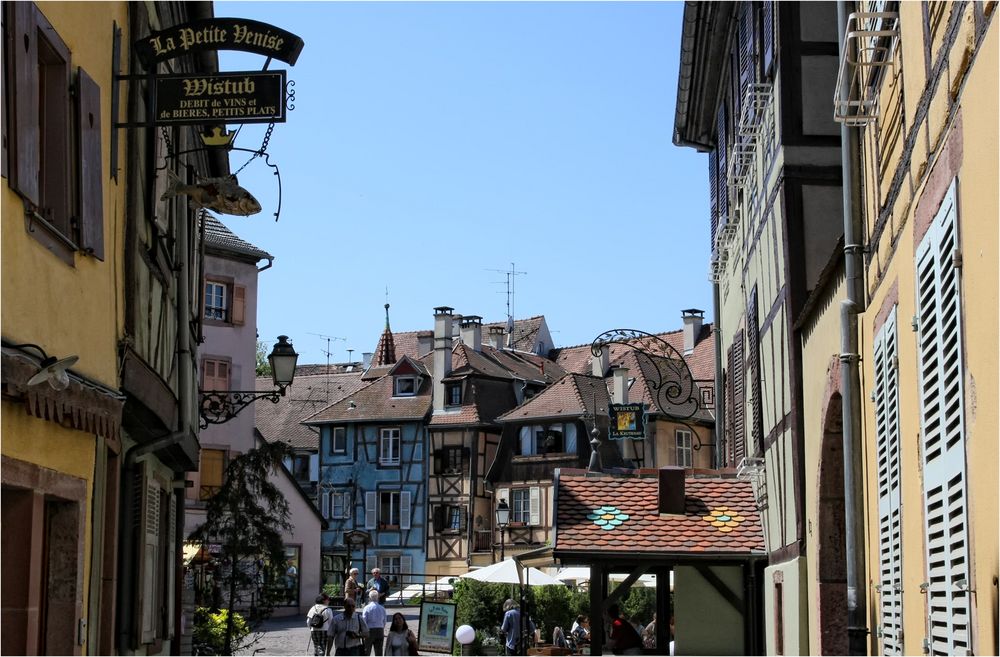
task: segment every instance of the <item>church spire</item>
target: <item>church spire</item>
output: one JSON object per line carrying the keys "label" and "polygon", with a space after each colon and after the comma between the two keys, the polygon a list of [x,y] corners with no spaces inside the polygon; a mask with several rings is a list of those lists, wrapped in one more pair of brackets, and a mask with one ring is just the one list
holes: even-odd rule
{"label": "church spire", "polygon": [[385,328],[377,346],[373,365],[378,366],[391,365],[395,364],[396,359],[393,335],[390,328],[389,315],[390,304],[386,303],[384,306],[386,314]]}

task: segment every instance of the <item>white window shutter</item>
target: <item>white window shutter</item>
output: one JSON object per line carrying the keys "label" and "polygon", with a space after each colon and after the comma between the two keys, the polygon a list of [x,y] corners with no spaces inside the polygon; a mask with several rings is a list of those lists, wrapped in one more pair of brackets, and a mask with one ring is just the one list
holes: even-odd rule
{"label": "white window shutter", "polygon": [[144,522],[145,526],[143,552],[142,585],[141,616],[142,620],[141,631],[141,643],[152,643],[155,639],[158,604],[158,579],[160,520],[160,500],[159,487],[155,482],[147,480],[145,488]]}
{"label": "white window shutter", "polygon": [[365,492],[365,529],[374,529],[376,526],[377,502],[377,492]]}
{"label": "white window shutter", "polygon": [[324,519],[330,519],[330,507],[332,492],[328,492],[326,493],[321,493],[321,514]]}
{"label": "white window shutter", "polygon": [[[176,534],[177,496],[171,492],[169,496],[169,521],[167,550],[167,571],[166,582],[174,583],[176,554]],[[167,638],[173,638],[175,628],[173,611],[175,600],[175,588],[168,585],[166,605],[167,605],[166,622],[166,628]]]}
{"label": "white window shutter", "polygon": [[401,491],[400,496],[400,528],[406,530],[411,528],[411,491]]}
{"label": "white window shutter", "polygon": [[314,481],[314,482],[319,480],[319,453],[314,453],[309,456],[310,461],[309,464],[309,471],[310,481]]}
{"label": "white window shutter", "polygon": [[529,507],[530,519],[529,524],[533,526],[541,525],[540,512],[540,487],[531,487],[529,495]]}
{"label": "white window shutter", "polygon": [[409,576],[412,571],[412,556],[404,554],[400,559],[401,569],[400,584],[401,588],[406,586],[411,578]]}
{"label": "white window shutter", "polygon": [[894,306],[874,341],[874,355],[877,467],[879,518],[879,549],[880,571],[879,578],[880,620],[883,655],[902,655],[901,504],[900,477],[900,450],[898,400],[897,333],[897,310]]}
{"label": "white window shutter", "polygon": [[971,648],[970,580],[968,550],[967,505],[965,456],[963,361],[959,270],[953,264],[953,256],[958,245],[955,185],[953,181],[936,216],[917,249],[915,260],[917,280],[918,339],[921,427],[925,521],[929,619],[929,646],[931,654],[966,654]]}

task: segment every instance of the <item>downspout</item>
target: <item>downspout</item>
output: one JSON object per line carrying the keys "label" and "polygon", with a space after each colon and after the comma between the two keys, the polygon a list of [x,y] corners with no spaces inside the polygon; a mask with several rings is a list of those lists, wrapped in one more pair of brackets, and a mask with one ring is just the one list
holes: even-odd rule
{"label": "downspout", "polygon": [[[118,627],[118,653],[123,654],[133,651],[131,640],[135,614],[139,604],[138,595],[139,583],[134,575],[136,546],[133,540],[133,528],[131,520],[135,512],[135,470],[138,459],[144,455],[153,454],[180,442],[190,434],[189,419],[192,392],[193,372],[190,356],[190,268],[186,259],[189,252],[189,238],[188,221],[178,221],[178,252],[185,255],[178,259],[177,327],[178,391],[178,430],[148,443],[134,445],[126,451],[123,466],[123,499],[120,518],[121,554],[123,558],[119,560],[119,580],[126,589],[118,598],[117,617],[120,621]],[[175,619],[175,642],[180,640],[180,630],[179,619]],[[178,541],[184,538],[178,534]]]}
{"label": "downspout", "polygon": [[714,338],[715,362],[715,377],[714,386],[715,416],[714,430],[716,447],[713,456],[714,468],[721,468],[726,447],[725,442],[725,417],[726,411],[723,381],[721,315],[720,317],[721,303],[718,283],[713,283],[713,325],[712,330]]}
{"label": "downspout", "polygon": [[[857,136],[846,123],[841,122],[841,152],[844,247],[847,298],[841,301],[840,310],[841,330],[840,379],[842,403],[844,488],[848,645],[848,653],[852,655],[867,655],[866,597],[862,585],[865,579],[864,548],[864,516],[861,472],[863,467],[860,445],[860,398],[858,316],[863,307],[860,279],[862,245],[856,242],[860,235],[856,204],[858,180],[856,166],[858,149]],[[851,8],[847,0],[841,0],[837,3],[840,58],[847,56],[845,38],[847,18]],[[851,89],[849,79],[845,76],[841,81],[840,96],[845,98]]]}

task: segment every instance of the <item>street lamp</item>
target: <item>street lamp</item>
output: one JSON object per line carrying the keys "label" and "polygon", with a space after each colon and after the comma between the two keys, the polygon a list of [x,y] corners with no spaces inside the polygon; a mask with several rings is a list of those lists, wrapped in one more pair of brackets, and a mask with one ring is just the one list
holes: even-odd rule
{"label": "street lamp", "polygon": [[505,531],[510,521],[511,510],[505,499],[501,499],[496,510],[496,525],[500,528],[501,536],[501,561],[505,560]]}
{"label": "street lamp", "polygon": [[298,355],[288,340],[288,336],[280,335],[268,358],[276,390],[264,392],[252,391],[202,391],[200,407],[201,428],[205,428],[210,424],[222,424],[231,420],[255,400],[264,399],[277,403],[286,393],[286,389],[293,383]]}

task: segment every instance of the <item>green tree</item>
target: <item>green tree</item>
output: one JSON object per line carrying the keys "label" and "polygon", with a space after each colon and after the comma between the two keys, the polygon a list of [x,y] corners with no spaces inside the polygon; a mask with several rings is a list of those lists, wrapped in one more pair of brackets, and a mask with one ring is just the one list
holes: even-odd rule
{"label": "green tree", "polygon": [[279,595],[276,588],[263,586],[261,567],[270,567],[272,572],[284,574],[285,562],[282,532],[291,530],[288,502],[271,478],[291,449],[281,441],[262,445],[234,458],[227,467],[223,485],[207,503],[206,521],[192,532],[191,540],[220,545],[222,567],[215,570],[222,589],[229,592],[222,600],[222,608],[226,610],[222,654],[231,655],[241,647],[240,629],[235,626],[236,613],[227,613],[237,608],[251,607],[251,623],[256,624],[269,616]]}
{"label": "green tree", "polygon": [[268,357],[268,352],[266,343],[263,341],[258,339],[256,343],[256,376],[271,376],[272,371]]}

